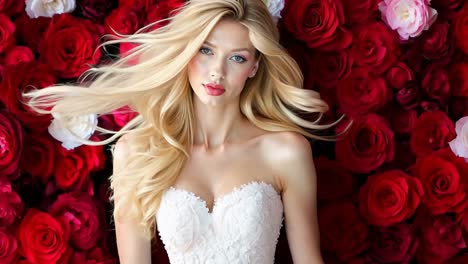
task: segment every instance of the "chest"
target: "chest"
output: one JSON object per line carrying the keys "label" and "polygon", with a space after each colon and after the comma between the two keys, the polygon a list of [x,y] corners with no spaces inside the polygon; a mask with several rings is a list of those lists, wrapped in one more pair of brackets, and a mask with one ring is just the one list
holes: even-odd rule
{"label": "chest", "polygon": [[274,174],[259,147],[240,147],[238,148],[232,148],[219,153],[208,153],[195,149],[184,165],[174,185],[175,188],[187,190],[195,194],[205,201],[208,209],[212,208],[216,199],[231,192],[237,187],[250,182],[262,182],[269,183],[277,192],[281,191]]}

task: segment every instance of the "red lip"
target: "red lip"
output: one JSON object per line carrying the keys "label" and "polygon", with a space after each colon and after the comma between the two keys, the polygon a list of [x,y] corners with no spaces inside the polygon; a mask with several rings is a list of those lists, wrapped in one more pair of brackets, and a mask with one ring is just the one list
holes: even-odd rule
{"label": "red lip", "polygon": [[225,90],[224,89],[223,85],[220,84],[208,83],[203,86],[208,87],[209,87],[213,89],[221,89]]}
{"label": "red lip", "polygon": [[224,87],[222,85],[218,84],[210,83],[208,83],[203,85],[207,94],[213,96],[218,96],[222,95],[225,91]]}

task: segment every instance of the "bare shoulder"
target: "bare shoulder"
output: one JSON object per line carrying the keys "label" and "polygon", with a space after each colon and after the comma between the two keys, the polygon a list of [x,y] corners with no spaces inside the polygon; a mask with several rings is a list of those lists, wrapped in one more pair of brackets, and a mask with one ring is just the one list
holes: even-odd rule
{"label": "bare shoulder", "polygon": [[126,134],[124,135],[118,139],[113,148],[112,152],[114,164],[114,166],[122,161],[127,157],[128,157],[129,151],[129,140],[130,134]]}
{"label": "bare shoulder", "polygon": [[281,186],[283,191],[292,184],[303,182],[303,178],[305,174],[312,173],[313,169],[312,150],[309,141],[301,134],[293,132],[277,132],[264,135],[261,145],[261,151],[264,158],[274,174],[275,178],[281,182]]}
{"label": "bare shoulder", "polygon": [[311,158],[311,147],[309,141],[302,135],[298,133],[294,132],[275,132],[273,133],[269,133],[264,135],[262,142],[262,151],[267,159],[272,161],[276,163],[277,162],[283,160],[289,161],[298,159],[303,158]]}

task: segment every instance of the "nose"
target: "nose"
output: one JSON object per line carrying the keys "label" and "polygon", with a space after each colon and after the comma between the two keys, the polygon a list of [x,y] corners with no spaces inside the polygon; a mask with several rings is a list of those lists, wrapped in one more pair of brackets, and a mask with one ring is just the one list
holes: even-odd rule
{"label": "nose", "polygon": [[223,79],[225,78],[225,74],[224,65],[223,59],[219,58],[218,59],[214,59],[210,70],[210,75],[213,80]]}

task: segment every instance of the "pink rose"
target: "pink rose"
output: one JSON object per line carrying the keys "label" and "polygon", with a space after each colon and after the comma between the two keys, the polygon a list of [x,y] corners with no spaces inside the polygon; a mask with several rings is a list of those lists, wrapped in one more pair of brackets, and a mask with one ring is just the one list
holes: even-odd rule
{"label": "pink rose", "polygon": [[455,124],[455,130],[457,135],[455,139],[449,142],[449,145],[454,154],[460,157],[465,157],[463,158],[468,159],[468,116],[467,116],[458,120]]}
{"label": "pink rose", "polygon": [[384,0],[378,5],[381,12],[383,21],[394,30],[397,30],[402,40],[406,40],[410,37],[415,37],[420,35],[423,30],[428,30],[430,26],[434,23],[437,17],[437,10],[428,7],[430,0]]}

